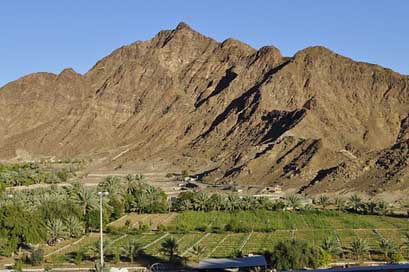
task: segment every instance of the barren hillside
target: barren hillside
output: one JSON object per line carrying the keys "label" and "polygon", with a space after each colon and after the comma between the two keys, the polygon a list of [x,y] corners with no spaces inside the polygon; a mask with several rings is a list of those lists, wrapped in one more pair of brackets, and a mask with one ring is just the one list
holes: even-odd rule
{"label": "barren hillside", "polygon": [[193,30],[182,22],[173,30],[162,31],[150,40],[131,44],[120,48],[98,62],[83,76],[70,69],[64,70],[61,74],[39,73],[29,75],[0,87],[0,158],[10,160],[25,157],[55,156],[59,158],[108,156],[111,168],[133,162],[156,161],[165,162],[179,169],[188,169],[200,174],[205,182],[214,183],[278,184],[305,193],[340,192],[363,191],[371,194],[402,193],[409,188],[409,136],[409,77],[375,65],[354,61],[320,46],[303,49],[291,57],[284,57],[277,48],[269,45],[258,50],[231,38],[220,43]]}

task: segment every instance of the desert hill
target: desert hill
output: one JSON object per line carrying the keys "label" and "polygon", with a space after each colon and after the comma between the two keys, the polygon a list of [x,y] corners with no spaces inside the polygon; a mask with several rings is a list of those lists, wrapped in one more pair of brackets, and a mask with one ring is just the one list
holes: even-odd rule
{"label": "desert hill", "polygon": [[151,40],[135,43],[119,48],[98,62],[86,74],[81,75],[69,68],[57,75],[49,73],[35,73],[9,83],[0,89],[0,158],[6,160],[19,159],[23,153],[35,158],[53,156],[60,158],[81,157],[108,157],[110,167],[141,161],[159,161],[198,173],[207,183],[236,183],[264,185],[279,184],[285,188],[309,194],[328,192],[345,192],[358,191],[370,194],[404,193],[409,187],[409,159],[409,77],[372,64],[357,62],[319,46],[303,49],[291,57],[282,56],[279,50],[271,45],[257,50],[231,37],[220,43],[197,32],[182,22],[174,30],[161,31]]}

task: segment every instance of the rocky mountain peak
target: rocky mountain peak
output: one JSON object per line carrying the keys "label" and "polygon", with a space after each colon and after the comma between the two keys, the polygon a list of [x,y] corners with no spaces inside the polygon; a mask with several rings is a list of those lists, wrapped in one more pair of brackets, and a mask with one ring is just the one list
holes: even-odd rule
{"label": "rocky mountain peak", "polygon": [[309,193],[362,191],[372,195],[374,186],[385,187],[384,190],[407,190],[409,185],[404,182],[393,183],[397,180],[404,180],[409,170],[405,160],[409,107],[409,78],[378,66],[354,61],[320,46],[305,48],[291,57],[284,57],[275,46],[266,46],[257,50],[243,42],[230,38],[220,43],[196,31],[182,21],[175,29],[160,31],[153,39],[123,46],[98,62],[83,76],[68,67],[59,74],[37,73],[23,77],[0,88],[0,159],[19,159],[18,154],[21,149],[35,157],[54,156],[63,158],[104,156],[108,168],[149,161],[158,162],[196,173],[208,183],[237,183],[264,186],[277,184],[286,189]]}
{"label": "rocky mountain peak", "polygon": [[188,25],[188,24],[184,22],[181,22],[177,25],[176,30],[192,31],[194,30]]}

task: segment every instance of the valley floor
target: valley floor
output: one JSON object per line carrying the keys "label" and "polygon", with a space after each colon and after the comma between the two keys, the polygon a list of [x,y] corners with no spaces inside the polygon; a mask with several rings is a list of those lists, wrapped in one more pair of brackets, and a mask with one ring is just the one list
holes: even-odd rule
{"label": "valley floor", "polygon": [[[129,214],[109,224],[105,238],[111,248],[121,248],[131,240],[137,241],[144,251],[144,255],[136,260],[138,265],[144,265],[152,261],[165,262],[166,258],[161,251],[161,243],[172,236],[178,243],[178,255],[192,265],[200,259],[211,257],[217,258],[253,254],[261,254],[267,251],[271,251],[278,241],[294,239],[307,241],[314,246],[321,246],[324,240],[329,237],[333,237],[338,240],[342,248],[342,252],[331,261],[336,262],[357,262],[351,250],[351,243],[358,238],[366,241],[369,247],[369,252],[358,261],[384,261],[384,257],[379,246],[381,239],[392,241],[398,248],[403,243],[405,236],[409,231],[409,221],[405,218],[400,218],[384,216],[362,215],[328,211],[279,212],[263,211],[245,211],[233,213],[223,212],[192,212],[161,214]],[[46,265],[59,266],[69,263],[75,263],[79,265],[92,265],[95,260],[91,259],[78,261],[75,256],[97,242],[99,238],[98,233],[93,233],[76,240],[67,240],[52,247],[44,246]],[[124,257],[115,262],[113,256],[108,253],[106,257],[110,266],[131,266]],[[227,225],[232,224],[236,220],[240,220],[241,227],[253,226],[253,229],[246,230],[226,231]],[[134,231],[141,225],[149,225],[150,229],[143,233]],[[204,251],[198,257],[192,249],[200,245]],[[402,248],[402,253],[405,259],[409,258],[409,252]],[[272,229],[266,229],[266,224],[270,225]]]}

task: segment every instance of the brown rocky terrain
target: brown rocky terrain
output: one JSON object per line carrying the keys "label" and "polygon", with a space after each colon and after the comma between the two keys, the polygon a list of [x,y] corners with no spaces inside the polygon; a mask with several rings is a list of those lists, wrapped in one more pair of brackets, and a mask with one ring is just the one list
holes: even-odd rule
{"label": "brown rocky terrain", "polygon": [[0,88],[0,158],[7,160],[55,156],[61,158],[81,157],[106,158],[104,166],[113,168],[133,163],[151,161],[198,173],[206,183],[237,183],[263,185],[279,184],[285,188],[310,194],[357,191],[375,195],[409,190],[409,158],[409,77],[375,65],[355,61],[337,54],[323,47],[312,47],[301,50],[292,57],[284,57],[277,48],[269,45],[258,50],[231,38],[220,43],[193,30],[182,22],[173,30],[160,31],[152,40],[134,43],[120,48],[98,62],[83,76],[68,68],[58,75],[47,73],[30,74]]}

